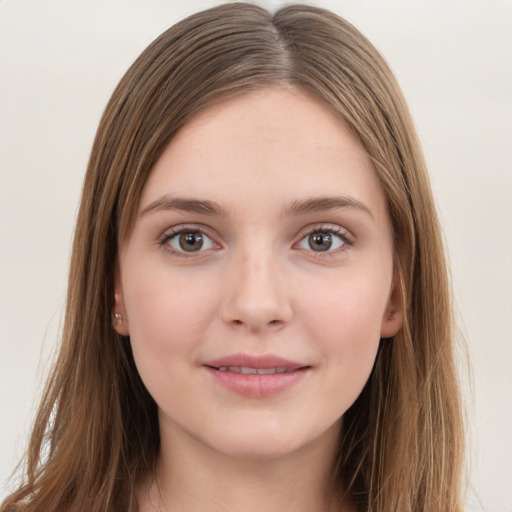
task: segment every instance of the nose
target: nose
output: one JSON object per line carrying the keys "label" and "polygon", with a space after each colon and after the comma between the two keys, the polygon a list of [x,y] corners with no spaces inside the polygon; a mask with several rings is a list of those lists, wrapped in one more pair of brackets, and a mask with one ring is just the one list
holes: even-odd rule
{"label": "nose", "polygon": [[224,300],[221,309],[222,320],[233,327],[244,329],[254,332],[269,329],[278,329],[290,321],[292,314],[292,307],[290,301],[289,288],[286,283],[283,271],[271,254],[256,254],[241,256],[238,261],[229,268],[229,276],[226,280]]}

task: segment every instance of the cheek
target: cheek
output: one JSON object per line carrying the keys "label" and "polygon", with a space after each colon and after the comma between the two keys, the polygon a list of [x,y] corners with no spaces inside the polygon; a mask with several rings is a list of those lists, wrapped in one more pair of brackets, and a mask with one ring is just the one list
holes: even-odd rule
{"label": "cheek", "polygon": [[194,362],[197,357],[201,335],[216,313],[214,298],[209,295],[203,279],[184,279],[183,275],[175,275],[158,270],[147,269],[134,279],[134,274],[123,290],[131,343],[135,361],[142,378],[149,389],[152,382],[167,381],[175,375],[179,381],[180,372],[185,371],[189,364]]}
{"label": "cheek", "polygon": [[339,280],[339,285],[322,291],[317,288],[308,301],[309,307],[303,307],[304,327],[315,340],[321,353],[322,363],[327,370],[325,373],[331,400],[340,402],[340,410],[345,411],[356,399],[366,382],[371,372],[380,342],[381,321],[386,307],[389,284],[376,274],[367,273],[363,275],[346,277]]}
{"label": "cheek", "polygon": [[325,283],[319,283],[314,287],[308,286],[308,294],[302,301],[301,307],[302,311],[301,315],[306,316],[311,327],[316,326],[317,332],[329,332],[337,339],[338,343],[364,343],[364,341],[379,338],[382,320],[387,304],[392,279],[385,278],[386,274],[377,272],[362,271],[360,272],[341,275],[338,279],[331,279]]}

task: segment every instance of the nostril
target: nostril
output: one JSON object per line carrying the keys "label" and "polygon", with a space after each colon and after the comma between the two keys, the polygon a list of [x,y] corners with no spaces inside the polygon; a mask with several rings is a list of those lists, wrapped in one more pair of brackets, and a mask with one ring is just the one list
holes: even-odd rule
{"label": "nostril", "polygon": [[[269,321],[265,324],[268,326],[278,326],[282,324],[282,321],[278,319],[274,319]],[[237,319],[233,319],[232,322],[232,324],[236,326],[240,326],[245,325],[245,322],[243,320]]]}

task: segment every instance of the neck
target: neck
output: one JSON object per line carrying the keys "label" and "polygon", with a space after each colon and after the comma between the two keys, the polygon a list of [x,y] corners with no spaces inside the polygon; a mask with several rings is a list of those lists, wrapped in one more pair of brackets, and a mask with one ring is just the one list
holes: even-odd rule
{"label": "neck", "polygon": [[209,512],[272,512],[292,510],[296,512],[332,512],[350,509],[342,507],[329,486],[338,428],[338,423],[320,439],[291,453],[274,457],[266,456],[261,458],[236,456],[221,453],[180,432],[166,432],[162,428],[162,447],[156,475],[150,479],[138,495],[141,512],[183,512],[193,510]]}

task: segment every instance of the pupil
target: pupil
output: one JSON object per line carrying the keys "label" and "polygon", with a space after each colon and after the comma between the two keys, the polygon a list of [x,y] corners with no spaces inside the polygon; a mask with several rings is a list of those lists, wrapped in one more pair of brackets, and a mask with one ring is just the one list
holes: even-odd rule
{"label": "pupil", "polygon": [[309,242],[310,246],[313,250],[320,251],[326,251],[331,247],[332,243],[332,239],[330,235],[326,234],[315,233],[315,234],[310,235],[310,239]]}
{"label": "pupil", "polygon": [[189,252],[193,252],[198,250],[202,247],[203,243],[203,239],[200,233],[183,233],[180,237],[180,246],[184,251]]}

